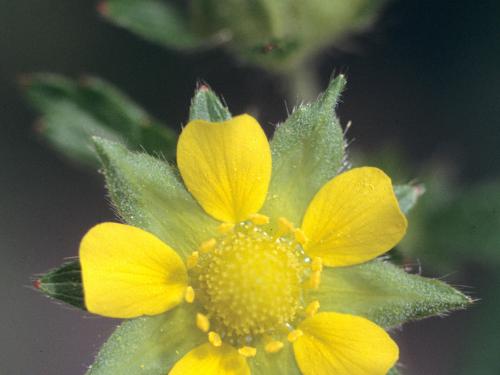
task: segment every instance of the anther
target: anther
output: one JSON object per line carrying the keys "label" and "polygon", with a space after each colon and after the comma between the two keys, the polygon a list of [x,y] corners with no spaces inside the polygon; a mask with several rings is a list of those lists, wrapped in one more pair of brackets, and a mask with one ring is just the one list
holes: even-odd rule
{"label": "anther", "polygon": [[311,267],[312,271],[320,271],[320,273],[323,269],[323,265],[322,258],[320,257],[314,257],[312,261]]}
{"label": "anther", "polygon": [[287,219],[283,217],[281,217],[278,219],[278,223],[279,231],[281,234],[285,234],[294,230],[294,225]]}
{"label": "anther", "polygon": [[256,356],[257,350],[255,347],[246,346],[244,346],[238,349],[239,354],[247,358]]}
{"label": "anther", "polygon": [[199,329],[204,332],[208,332],[210,327],[210,322],[207,316],[203,314],[199,313],[197,313],[196,318],[196,324]]}
{"label": "anther", "polygon": [[310,278],[310,285],[312,289],[318,289],[319,286],[321,281],[321,271],[313,271]]}
{"label": "anther", "polygon": [[270,220],[268,216],[256,213],[252,214],[251,214],[249,218],[254,224],[259,225],[263,225],[268,224]]}
{"label": "anther", "polygon": [[217,243],[215,238],[212,238],[206,241],[201,244],[199,249],[201,253],[206,253],[210,251],[215,247],[216,243]]}
{"label": "anther", "polygon": [[288,334],[287,338],[289,342],[294,342],[303,335],[303,331],[299,329],[295,329]]}
{"label": "anther", "polygon": [[198,251],[194,251],[187,259],[186,262],[188,270],[189,269],[193,269],[197,265],[199,258],[199,253]]}
{"label": "anther", "polygon": [[306,244],[308,240],[305,234],[301,229],[298,228],[294,230],[294,233],[295,239],[299,244],[304,245]]}
{"label": "anther", "polygon": [[221,234],[225,234],[233,230],[235,226],[235,224],[231,223],[223,223],[218,226],[217,231]]}
{"label": "anther", "polygon": [[280,351],[283,347],[284,346],[283,342],[279,341],[269,341],[265,346],[265,351],[269,353],[276,353]]}
{"label": "anther", "polygon": [[222,345],[222,341],[220,335],[213,331],[210,331],[208,334],[208,340],[212,345],[216,347],[220,347]]}
{"label": "anther", "polygon": [[305,310],[305,312],[307,317],[311,317],[315,315],[318,311],[320,307],[320,304],[318,300],[316,300],[310,303],[309,303]]}
{"label": "anther", "polygon": [[184,298],[187,303],[193,303],[195,298],[195,293],[194,289],[190,286],[189,285],[186,289]]}

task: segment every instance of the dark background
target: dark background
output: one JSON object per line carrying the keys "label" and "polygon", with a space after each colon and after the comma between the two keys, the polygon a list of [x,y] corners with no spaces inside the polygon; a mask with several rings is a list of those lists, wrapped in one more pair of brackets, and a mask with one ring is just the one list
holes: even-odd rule
{"label": "dark background", "polygon": [[[114,83],[163,121],[178,130],[187,117],[188,104],[197,80],[203,79],[225,98],[233,114],[259,108],[261,124],[273,124],[286,118],[285,94],[279,83],[267,73],[241,65],[221,50],[192,54],[175,53],[146,42],[101,20],[95,10],[95,3],[72,0],[0,0],[0,358],[0,374],[80,375],[92,361],[94,354],[117,322],[95,317],[52,303],[30,288],[30,276],[60,264],[62,257],[76,256],[79,238],[96,222],[112,219],[100,177],[68,164],[40,143],[32,127],[37,116],[23,100],[16,81],[22,73],[45,71],[77,76],[94,73]],[[338,112],[344,124],[351,119],[354,125],[349,134],[355,141],[354,146],[370,152],[390,141],[404,151],[415,168],[431,158],[443,158],[454,168],[460,184],[478,183],[498,177],[500,169],[499,125],[500,111],[500,3],[494,0],[477,1],[443,0],[393,1],[371,32],[353,39],[341,49],[333,48],[321,55],[318,65],[322,86],[326,85],[332,70],[347,73],[349,84]],[[435,318],[408,325],[397,334],[407,375],[455,375],[468,364],[470,351],[482,343],[467,342],[464,335],[470,330],[488,328],[468,324],[486,299],[467,312],[459,312],[446,319]],[[474,296],[495,295],[481,267],[472,265],[463,272],[444,278],[468,288]],[[482,372],[472,370],[471,374],[497,374],[498,366]],[[496,315],[483,324],[500,324]]]}

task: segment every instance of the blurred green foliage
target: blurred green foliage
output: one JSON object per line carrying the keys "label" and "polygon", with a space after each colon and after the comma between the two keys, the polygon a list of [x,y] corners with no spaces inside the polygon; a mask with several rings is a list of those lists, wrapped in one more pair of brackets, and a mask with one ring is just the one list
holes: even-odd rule
{"label": "blurred green foliage", "polygon": [[92,136],[99,136],[122,143],[133,150],[142,150],[154,155],[162,155],[169,160],[175,154],[176,134],[149,115],[138,105],[110,84],[98,78],[92,77],[86,77],[79,81],[72,80],[56,74],[35,74],[23,78],[21,82],[25,90],[26,96],[35,109],[41,113],[42,117],[36,129],[46,142],[65,157],[74,162],[94,167],[98,165],[91,139]]}
{"label": "blurred green foliage", "polygon": [[146,39],[167,47],[181,49],[190,49],[222,44],[243,61],[281,72],[294,69],[323,48],[342,41],[348,35],[362,29],[371,23],[387,0],[275,0],[271,1],[261,0],[192,0],[188,6],[181,6],[170,1],[160,0],[107,0],[100,5],[101,14],[112,22],[128,29]]}

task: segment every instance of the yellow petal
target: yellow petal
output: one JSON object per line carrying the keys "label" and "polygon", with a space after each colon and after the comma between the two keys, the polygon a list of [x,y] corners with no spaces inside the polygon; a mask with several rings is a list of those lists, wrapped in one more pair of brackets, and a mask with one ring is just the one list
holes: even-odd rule
{"label": "yellow petal", "polygon": [[308,240],[305,249],[309,256],[320,256],[326,266],[348,266],[368,261],[388,251],[400,241],[406,232],[407,220],[401,211],[393,190],[390,178],[378,168],[364,167],[350,170],[335,177],[322,187],[310,203],[303,220],[302,228]]}
{"label": "yellow petal", "polygon": [[398,359],[399,350],[397,345],[383,329],[366,319],[350,315],[335,313],[318,313],[314,317],[305,319],[299,326],[303,333],[293,344],[296,359],[299,367],[304,375],[385,375]]}
{"label": "yellow petal", "polygon": [[127,225],[115,223],[102,223],[92,228],[83,238],[80,245],[80,260],[81,264],[84,294],[86,306],[90,312],[105,316],[117,318],[129,318],[145,315],[155,315],[170,309],[182,301],[186,289],[187,277],[187,271],[180,257],[169,247],[153,235],[141,229]]}
{"label": "yellow petal", "polygon": [[241,115],[224,122],[215,123],[199,120],[192,121],[183,130],[180,136],[177,148],[177,161],[180,172],[188,189],[208,214],[221,221],[234,223],[247,219],[249,215],[257,212],[262,206],[266,196],[271,174],[271,153],[268,141],[264,132],[256,120],[248,115]]}
{"label": "yellow petal", "polygon": [[245,358],[239,354],[237,350],[230,345],[224,344],[220,347],[216,347],[208,343],[206,343],[194,349],[188,353],[178,361],[169,373],[169,375],[250,375],[250,371]]}

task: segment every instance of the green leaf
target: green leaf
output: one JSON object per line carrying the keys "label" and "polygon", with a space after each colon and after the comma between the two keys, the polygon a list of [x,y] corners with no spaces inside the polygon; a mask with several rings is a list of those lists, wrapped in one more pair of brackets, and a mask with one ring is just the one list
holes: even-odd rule
{"label": "green leaf", "polygon": [[424,185],[394,185],[394,191],[398,200],[401,209],[404,213],[408,213],[416,204],[419,198],[425,193],[425,189]]}
{"label": "green leaf", "polygon": [[173,158],[175,151],[176,136],[173,131],[160,124],[149,116],[145,111],[111,85],[97,78],[90,77],[78,82],[57,75],[45,74],[36,74],[25,80],[26,96],[36,109],[42,113],[42,120],[39,129],[42,137],[58,151],[73,161],[93,166],[97,164],[97,160],[91,140],[92,135],[120,142],[135,150],[144,150],[153,154],[161,154],[168,158]]}
{"label": "green leaf", "polygon": [[195,313],[193,305],[183,304],[168,312],[157,316],[139,318],[122,323],[115,331],[101,349],[94,364],[88,370],[87,375],[116,375],[120,374],[139,375],[166,375],[168,371],[182,356],[195,347],[206,341],[206,335],[195,326]]}
{"label": "green leaf", "polygon": [[341,75],[330,82],[329,86],[323,95],[314,103],[299,106],[284,123],[277,128],[271,143],[273,162],[273,172],[267,200],[262,211],[272,217],[284,216],[294,223],[299,224],[307,206],[320,187],[338,173],[343,164],[345,147],[342,129],[336,116],[334,110],[346,82],[345,77]]}
{"label": "green leaf", "polygon": [[99,9],[104,17],[117,25],[123,27],[147,40],[151,41],[170,48],[188,49],[198,47],[202,45],[204,40],[191,31],[188,19],[172,4],[166,1],[152,0],[109,0],[102,3]]}
{"label": "green leaf", "polygon": [[80,264],[78,260],[74,260],[66,263],[59,267],[49,271],[37,279],[34,283],[36,289],[50,297],[69,304],[81,309],[85,309],[83,294]]}
{"label": "green leaf", "polygon": [[437,280],[409,274],[403,270],[387,262],[376,260],[371,262],[351,267],[325,268],[320,288],[311,293],[312,297],[320,301],[321,309],[325,311],[333,311],[362,316],[384,327],[389,328],[400,325],[408,321],[420,319],[436,315],[441,315],[454,310],[463,309],[472,302],[470,298],[443,282]]}
{"label": "green leaf", "polygon": [[144,229],[154,234],[181,254],[187,257],[201,242],[213,237],[217,222],[204,213],[200,206],[186,190],[175,169],[163,161],[143,153],[129,151],[123,145],[105,140],[96,138],[95,143],[96,149],[102,163],[102,169],[111,201],[119,216],[127,223]]}
{"label": "green leaf", "polygon": [[220,122],[228,120],[231,118],[231,114],[228,109],[220,100],[216,94],[206,85],[202,84],[197,89],[191,103],[189,115],[189,119],[190,121],[198,119],[214,122]]}

